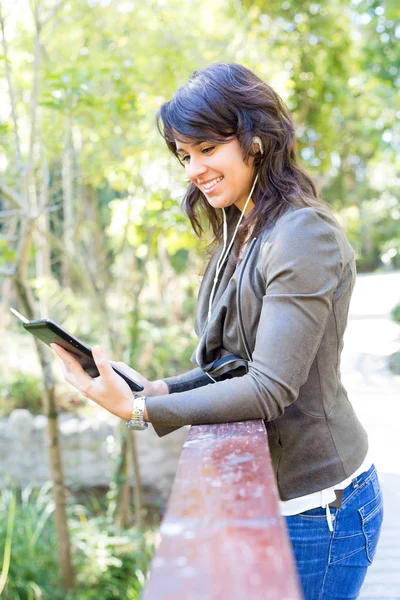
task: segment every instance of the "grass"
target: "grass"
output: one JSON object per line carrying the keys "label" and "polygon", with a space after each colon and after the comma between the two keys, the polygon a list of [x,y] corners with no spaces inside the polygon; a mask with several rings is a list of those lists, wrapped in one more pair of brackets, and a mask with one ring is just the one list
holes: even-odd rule
{"label": "grass", "polygon": [[73,561],[76,574],[76,589],[67,592],[61,588],[57,557],[57,542],[53,518],[54,508],[50,483],[38,490],[26,489],[19,493],[14,490],[3,491],[0,495],[0,548],[5,548],[4,556],[0,558],[3,565],[1,579],[3,589],[0,596],[3,600],[110,600],[118,599],[137,600],[144,583],[157,535],[156,528],[152,527],[145,531],[141,531],[134,527],[119,532],[114,526],[112,516],[106,512],[96,512],[100,507],[69,504],[69,526],[72,544]]}

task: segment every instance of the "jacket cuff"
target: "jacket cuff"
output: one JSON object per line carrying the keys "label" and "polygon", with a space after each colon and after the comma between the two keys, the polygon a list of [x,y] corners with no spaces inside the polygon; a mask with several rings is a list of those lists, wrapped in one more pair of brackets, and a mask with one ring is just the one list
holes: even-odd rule
{"label": "jacket cuff", "polygon": [[152,424],[154,430],[158,436],[159,437],[163,437],[181,428],[182,426],[167,427],[165,426]]}
{"label": "jacket cuff", "polygon": [[198,367],[188,372],[181,375],[164,378],[163,380],[167,385],[169,394],[176,393],[198,388],[211,383],[211,379]]}
{"label": "jacket cuff", "polygon": [[[210,378],[199,368],[197,367],[186,373],[179,375],[162,379],[167,385],[169,394],[177,393],[198,388],[207,385],[211,382]],[[176,426],[168,426],[155,424],[151,423],[155,431],[160,438],[182,427],[182,425]]]}

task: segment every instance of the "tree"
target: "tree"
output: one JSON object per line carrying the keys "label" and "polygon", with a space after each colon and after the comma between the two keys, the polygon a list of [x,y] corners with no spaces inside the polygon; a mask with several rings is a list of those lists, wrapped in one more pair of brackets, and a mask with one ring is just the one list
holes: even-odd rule
{"label": "tree", "polygon": [[[51,20],[62,3],[60,2],[49,11],[42,11],[37,3],[33,7],[33,16],[35,28],[34,43],[33,83],[30,101],[31,105],[29,143],[26,159],[22,156],[18,117],[11,72],[8,62],[8,51],[5,22],[2,8],[0,4],[0,21],[8,87],[13,120],[17,165],[17,170],[22,178],[19,184],[20,193],[16,192],[0,181],[0,190],[3,196],[16,208],[20,210],[20,222],[21,232],[12,275],[17,294],[26,316],[30,319],[34,319],[34,303],[28,277],[28,270],[31,248],[40,216],[46,213],[48,205],[48,180],[45,161],[40,183],[38,186],[34,171],[34,154],[40,128],[38,116],[39,76],[41,49],[41,31]],[[44,410],[48,420],[49,453],[55,502],[55,517],[58,540],[59,561],[63,584],[66,589],[74,586],[74,573],[71,560],[70,543],[67,522],[65,490],[58,431],[57,412],[54,390],[54,378],[48,353],[35,337],[36,347],[43,374]],[[45,260],[45,254],[39,250],[37,257],[40,270],[44,275],[48,274],[49,262]],[[39,188],[40,203],[37,202],[37,192]],[[46,227],[47,221],[43,221]]]}

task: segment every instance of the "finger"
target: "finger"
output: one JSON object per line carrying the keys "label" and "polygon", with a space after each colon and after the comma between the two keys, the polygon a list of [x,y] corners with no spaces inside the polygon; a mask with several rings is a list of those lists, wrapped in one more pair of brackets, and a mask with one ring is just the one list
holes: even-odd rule
{"label": "finger", "polygon": [[129,376],[133,376],[134,371],[127,365],[125,363],[121,362],[110,361],[110,364],[114,367],[118,368],[122,373],[124,373]]}
{"label": "finger", "polygon": [[106,353],[104,349],[100,346],[97,345],[92,348],[92,354],[100,375],[107,379],[114,377],[116,375],[113,369]]}
{"label": "finger", "polygon": [[80,392],[86,395],[82,389],[81,390],[81,385],[80,385],[72,371],[68,368],[64,361],[61,360],[61,367],[62,371],[65,381],[66,381],[74,387]]}
{"label": "finger", "polygon": [[56,354],[62,358],[66,355],[66,350],[59,345],[53,342],[53,343],[50,344],[50,346],[56,353]]}
{"label": "finger", "polygon": [[51,343],[50,346],[62,360],[68,367],[75,365],[73,364],[79,365],[79,363],[73,355],[64,348],[56,343]]}
{"label": "finger", "polygon": [[60,358],[63,374],[67,382],[86,395],[87,395],[93,384],[93,380],[84,370],[81,364],[77,361],[75,357],[59,345],[52,343],[51,346]]}

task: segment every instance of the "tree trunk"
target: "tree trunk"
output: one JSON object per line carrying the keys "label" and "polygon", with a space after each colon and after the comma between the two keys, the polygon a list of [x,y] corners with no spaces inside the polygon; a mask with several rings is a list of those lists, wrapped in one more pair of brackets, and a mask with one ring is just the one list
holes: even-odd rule
{"label": "tree trunk", "polygon": [[130,504],[131,502],[131,495],[130,491],[131,483],[131,473],[134,472],[134,484],[133,489],[135,513],[135,522],[138,528],[142,529],[143,525],[143,498],[140,471],[136,447],[135,432],[127,431],[124,424],[121,424],[120,435],[121,433],[121,460],[117,476],[117,483],[119,490],[117,497],[117,510],[115,522],[118,527],[122,529],[128,526],[131,516]]}
{"label": "tree trunk", "polygon": [[127,440],[127,446],[129,462],[131,464],[134,476],[134,488],[133,486],[134,501],[136,524],[138,528],[143,529],[143,498],[141,477],[136,444],[136,433],[132,431],[128,431]]}
{"label": "tree trunk", "polygon": [[[35,256],[36,276],[42,280],[47,280],[51,278],[50,246],[46,237],[50,230],[49,215],[48,206],[49,208],[49,183],[50,175],[43,140],[40,138],[41,166],[40,189],[38,201],[35,193],[35,211],[38,211],[40,215],[37,220],[38,227],[40,228],[40,234],[36,229],[34,234],[35,248]],[[39,295],[40,317],[46,318],[49,314],[48,299],[46,293],[42,293],[40,285],[39,290]],[[37,124],[39,129],[40,123]]]}
{"label": "tree trunk", "polygon": [[[54,377],[48,351],[40,341],[34,338],[37,351],[43,375],[43,393],[44,411],[48,420],[49,455],[55,505],[55,521],[58,543],[58,555],[63,587],[68,590],[74,586],[74,573],[71,558],[71,549],[66,508],[66,500],[58,426],[58,415],[55,398]],[[15,284],[19,301],[23,308],[25,314],[29,319],[33,318],[34,310],[31,292],[24,281],[16,276]]]}
{"label": "tree trunk", "polygon": [[[66,128],[66,134],[65,149],[62,158],[62,175],[63,197],[63,237],[65,247],[69,253],[73,253],[73,227],[74,223],[73,218],[73,171],[72,132],[72,128],[71,117],[68,117]],[[63,286],[69,287],[71,284],[71,279],[67,261],[63,259],[62,266],[62,280]]]}
{"label": "tree trunk", "polygon": [[116,476],[117,490],[115,524],[118,528],[123,529],[127,527],[131,516],[130,509],[130,495],[129,472],[128,466],[129,462],[127,436],[127,432],[123,429],[124,425],[122,422],[120,425],[120,436],[121,442],[120,459]]}
{"label": "tree trunk", "polygon": [[[125,424],[121,423],[120,429],[121,451],[115,477],[117,488],[115,523],[120,529],[127,526],[131,517],[130,500],[130,478],[131,464],[135,477],[135,521],[141,527],[142,519],[142,495],[139,465],[134,442],[127,441],[127,433]],[[109,278],[109,267],[106,253],[104,249],[104,234],[102,226],[97,194],[93,188],[86,188],[86,194],[89,201],[88,206],[94,227],[93,236],[95,248],[95,268],[97,272],[96,285],[98,289],[98,307],[104,316],[104,320],[108,325],[107,329],[110,347],[116,360],[122,358],[123,347],[117,331],[112,325],[112,321],[109,317],[109,313],[105,294],[110,285]],[[123,303],[125,295],[125,287],[129,270],[124,264],[117,283],[118,289],[118,295]],[[127,228],[126,228],[121,250],[123,260],[126,260],[127,255],[131,254],[131,250],[127,244]],[[140,288],[142,289],[144,281],[143,274]],[[132,280],[129,276],[130,285]]]}

